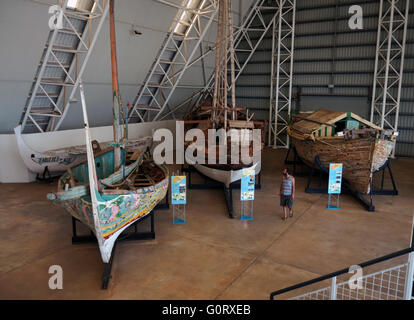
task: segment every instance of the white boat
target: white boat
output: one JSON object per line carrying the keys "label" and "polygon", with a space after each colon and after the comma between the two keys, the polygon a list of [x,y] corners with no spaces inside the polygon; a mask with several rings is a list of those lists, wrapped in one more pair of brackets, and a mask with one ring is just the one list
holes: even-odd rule
{"label": "white boat", "polygon": [[193,165],[195,169],[204,175],[212,179],[222,183],[229,189],[231,183],[241,180],[242,175],[242,171],[246,169],[255,169],[255,175],[259,174],[261,170],[261,163],[260,161],[249,167],[237,170],[226,170],[208,167],[209,166],[198,164]]}
{"label": "white boat", "polygon": [[[86,155],[87,151],[85,145],[80,145],[39,152],[31,148],[24,140],[21,133],[21,124],[14,129],[20,155],[28,169],[32,172],[39,174],[44,174],[47,172],[51,175],[56,175],[64,172],[73,164],[74,164],[87,159]],[[133,140],[128,140],[128,148],[133,149],[138,149],[141,151],[145,151],[152,146],[152,136],[147,136]],[[100,150],[101,149],[106,149],[112,142],[105,142],[101,143],[93,142],[94,149]]]}
{"label": "white boat", "polygon": [[[201,96],[200,103],[196,104],[194,108],[189,110],[184,119],[187,131],[195,128],[203,130],[206,144],[198,148],[195,142],[194,147],[200,152],[205,152],[205,164],[191,164],[197,171],[210,178],[224,184],[226,188],[230,189],[230,184],[241,179],[243,169],[254,169],[256,174],[260,173],[261,167],[260,158],[256,158],[261,151],[264,140],[266,122],[252,120],[254,115],[250,115],[246,107],[236,107],[236,86],[235,67],[236,63],[234,54],[233,21],[226,12],[231,10],[231,0],[217,2],[219,6],[217,37],[216,36],[216,52],[214,82],[214,92],[206,92]],[[241,139],[247,139],[247,141],[240,141],[240,145],[248,146],[249,152],[254,154],[255,158],[246,164],[241,165],[228,156],[226,160],[216,164],[209,164],[209,145],[207,137],[209,137],[208,129],[219,130],[224,130],[226,136],[219,138],[220,147],[227,149],[227,155],[232,154],[232,134],[237,131]],[[255,138],[254,130],[261,130],[260,142]],[[239,155],[243,154],[241,148],[237,146]],[[213,154],[218,150],[213,146]],[[231,104],[228,98],[231,91]],[[227,61],[229,61],[230,67],[228,70]],[[259,144],[261,149],[256,149]]]}

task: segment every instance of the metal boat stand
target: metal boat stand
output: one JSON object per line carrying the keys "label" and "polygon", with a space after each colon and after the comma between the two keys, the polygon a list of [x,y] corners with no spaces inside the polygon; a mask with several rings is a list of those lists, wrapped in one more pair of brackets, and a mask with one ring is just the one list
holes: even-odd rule
{"label": "metal boat stand", "polygon": [[[295,176],[306,176],[308,173],[305,172],[307,167],[306,165],[299,156],[295,147],[293,144],[290,144],[288,151],[286,155],[284,163],[288,165],[292,165],[293,166],[292,175]],[[291,152],[293,152],[293,160],[289,160],[289,157]],[[300,172],[296,172],[298,166],[302,167]]]}
{"label": "metal boat stand", "polygon": [[[373,195],[394,195],[392,196],[398,195],[398,191],[396,185],[392,172],[390,164],[390,159],[387,159],[383,166],[378,169],[374,171],[370,181],[370,194],[366,195],[356,191],[353,189],[345,182],[345,186],[348,192],[353,195],[366,207],[368,211],[375,212],[375,207],[373,201]],[[385,174],[386,168],[388,170],[392,185],[392,189],[384,189]],[[379,189],[375,189],[373,185],[373,179],[375,174],[381,174],[381,183]]]}
{"label": "metal boat stand", "polygon": [[[311,170],[305,190],[306,193],[327,193],[328,191],[328,186],[324,184],[324,177],[329,174],[329,169],[324,166],[321,162],[319,158],[319,156],[316,156]],[[319,185],[318,188],[311,187],[312,182],[315,171],[319,171],[319,177],[318,181]]]}
{"label": "metal boat stand", "polygon": [[42,176],[41,176],[38,174],[37,173],[36,179],[39,180],[48,180],[52,178],[52,177],[49,171],[48,166],[46,166],[42,174]]}
{"label": "metal boat stand", "polygon": [[[372,173],[374,174],[378,173],[381,174],[381,182],[380,189],[373,189],[372,193],[375,195],[398,195],[398,191],[396,185],[392,172],[390,164],[391,159],[387,159],[387,160],[382,167]],[[384,189],[385,172],[387,168],[388,170],[392,185],[392,189]],[[371,187],[372,185],[372,180],[371,182]]]}
{"label": "metal boat stand", "polygon": [[42,183],[51,183],[59,179],[60,176],[58,175],[52,175],[49,170],[48,167],[49,166],[46,166],[41,174],[39,173],[36,174],[36,181]]}
{"label": "metal boat stand", "polygon": [[[384,163],[384,165],[377,170],[373,172],[370,183],[370,194],[364,194],[357,191],[353,188],[350,185],[344,178],[343,181],[343,193],[352,195],[358,201],[369,211],[374,213],[375,209],[373,198],[373,195],[398,195],[398,191],[396,185],[392,172],[390,164],[390,158]],[[311,172],[309,176],[305,192],[310,193],[327,193],[327,178],[324,182],[324,179],[329,173],[329,169],[324,166],[320,161],[319,157],[316,156],[313,164]],[[385,175],[386,168],[388,170],[392,185],[392,189],[384,189]],[[375,189],[373,185],[373,179],[375,174],[381,174],[381,182],[380,189]],[[319,172],[319,188],[310,187],[316,170],[320,171]],[[325,186],[323,186],[324,183],[325,181]]]}
{"label": "metal boat stand", "polygon": [[168,188],[165,198],[165,202],[163,203],[158,203],[154,209],[155,210],[168,210],[169,208],[169,192],[170,192]]}
{"label": "metal boat stand", "polygon": [[[234,214],[233,205],[233,189],[241,189],[240,181],[232,183],[228,188],[222,183],[217,182],[206,176],[200,172],[199,172],[192,166],[188,165],[186,166],[182,165],[181,172],[188,172],[188,189],[223,189],[227,208],[228,210],[229,218],[233,219],[235,218]],[[204,183],[195,183],[197,184],[192,183],[192,173],[196,173],[204,179]],[[260,191],[261,187],[261,171],[256,180],[255,189]]]}
{"label": "metal boat stand", "polygon": [[[108,263],[104,263],[104,271],[102,275],[102,290],[107,290],[109,282],[112,277],[111,274],[113,261],[117,244],[122,241],[150,240],[156,239],[155,237],[154,210],[150,213],[141,219],[138,220],[134,223],[122,233],[115,242],[111,255],[111,257]],[[77,235],[77,222],[81,222],[72,216],[72,229],[73,233],[72,240],[72,244],[92,243],[97,241],[95,236],[91,231],[90,235]],[[138,225],[149,217],[151,218],[151,230],[146,232],[138,232]],[[126,232],[133,227],[134,231]]]}

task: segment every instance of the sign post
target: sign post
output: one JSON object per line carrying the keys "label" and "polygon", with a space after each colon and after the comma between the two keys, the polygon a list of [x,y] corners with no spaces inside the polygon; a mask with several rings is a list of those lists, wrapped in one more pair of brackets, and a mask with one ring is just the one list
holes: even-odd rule
{"label": "sign post", "polygon": [[[332,163],[331,162],[329,171],[328,194],[328,209],[340,209],[339,204],[339,200],[341,191],[342,177],[342,173],[343,167],[342,163]],[[336,204],[332,203],[336,200]]]}
{"label": "sign post", "polygon": [[171,192],[173,211],[173,220],[172,224],[186,224],[185,208],[186,202],[186,176],[175,175],[171,177]]}
{"label": "sign post", "polygon": [[253,207],[255,187],[255,169],[245,169],[242,171],[241,186],[241,214],[240,221],[250,221],[254,220],[253,215]]}

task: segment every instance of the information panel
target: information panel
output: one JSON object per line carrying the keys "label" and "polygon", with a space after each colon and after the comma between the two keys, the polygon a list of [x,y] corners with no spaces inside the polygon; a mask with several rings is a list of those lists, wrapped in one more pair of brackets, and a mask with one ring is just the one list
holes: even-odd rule
{"label": "information panel", "polygon": [[171,188],[172,200],[172,204],[186,204],[186,176],[172,176],[171,179]]}
{"label": "information panel", "polygon": [[252,200],[254,200],[255,182],[255,170],[253,169],[243,169],[242,173],[241,184],[241,201]]}
{"label": "information panel", "polygon": [[329,176],[328,193],[331,194],[340,194],[341,192],[342,172],[343,167],[342,163],[331,163],[330,165]]}

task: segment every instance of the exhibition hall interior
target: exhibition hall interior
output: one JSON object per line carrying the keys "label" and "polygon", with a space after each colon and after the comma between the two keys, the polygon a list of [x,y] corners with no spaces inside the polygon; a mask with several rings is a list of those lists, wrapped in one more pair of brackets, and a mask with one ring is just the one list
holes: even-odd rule
{"label": "exhibition hall interior", "polygon": [[0,300],[268,300],[269,304],[276,300],[413,300],[414,271],[413,214],[414,203],[414,1],[406,0],[5,0],[0,2],[0,181]]}

